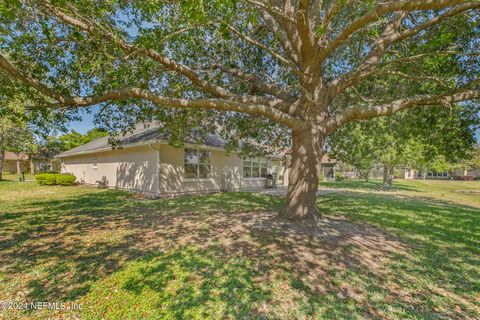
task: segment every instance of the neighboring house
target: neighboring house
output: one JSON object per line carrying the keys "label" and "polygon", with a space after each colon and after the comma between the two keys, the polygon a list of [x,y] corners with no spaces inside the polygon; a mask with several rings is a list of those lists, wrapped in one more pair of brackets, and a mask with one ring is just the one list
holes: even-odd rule
{"label": "neighboring house", "polygon": [[244,159],[236,152],[227,152],[224,148],[226,142],[214,135],[208,135],[202,144],[187,140],[184,148],[176,148],[168,144],[166,137],[156,128],[138,130],[132,134],[124,136],[120,141],[121,148],[113,150],[108,141],[108,136],[56,155],[62,161],[61,172],[74,174],[79,182],[94,184],[105,176],[109,187],[139,191],[163,195],[173,195],[267,188],[267,174],[276,173],[277,185],[287,185],[288,169],[284,168],[282,158],[277,156],[269,156]]}
{"label": "neighboring house", "polygon": [[4,172],[14,173],[29,172],[30,168],[30,162],[28,158],[25,154],[19,153],[21,154],[17,154],[13,152],[7,151],[5,151],[5,155],[3,169]]}
{"label": "neighboring house", "polygon": [[[431,171],[425,172],[419,171],[412,169],[405,169],[404,178],[407,179],[418,179],[441,180],[447,180],[452,179],[448,172],[441,172]],[[457,179],[461,179],[464,177],[471,177],[476,178],[480,177],[480,169],[473,170],[456,170],[453,178]]]}
{"label": "neighboring house", "polygon": [[321,164],[321,169],[326,179],[334,179],[336,170],[337,162],[335,159],[330,158],[328,154],[324,154],[322,157]]}

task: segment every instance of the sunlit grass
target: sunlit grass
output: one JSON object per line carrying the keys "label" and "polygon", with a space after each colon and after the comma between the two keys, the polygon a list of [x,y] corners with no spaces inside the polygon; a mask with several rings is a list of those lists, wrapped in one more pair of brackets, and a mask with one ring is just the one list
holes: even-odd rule
{"label": "sunlit grass", "polygon": [[33,180],[35,179],[33,175],[29,173],[21,174],[15,174],[4,172],[2,174],[2,180],[9,181],[20,181],[20,178],[25,178],[26,181]]}
{"label": "sunlit grass", "polygon": [[[35,183],[1,181],[0,189],[0,300],[77,302],[83,305],[83,310],[65,314],[90,319],[220,319],[351,319],[374,318],[403,319],[450,319],[479,318],[480,270],[480,196],[457,191],[480,189],[480,182],[422,181],[397,181],[394,190],[386,192],[381,190],[381,182],[348,181],[323,185],[342,190],[319,198],[319,204],[329,223],[318,237],[275,218],[275,212],[283,203],[283,199],[254,193],[227,193],[169,199],[143,200],[127,192],[86,187],[39,186]],[[25,316],[58,317],[66,313],[45,310],[23,313],[8,311],[3,317],[15,319],[21,314]],[[361,223],[354,225],[342,217]]]}

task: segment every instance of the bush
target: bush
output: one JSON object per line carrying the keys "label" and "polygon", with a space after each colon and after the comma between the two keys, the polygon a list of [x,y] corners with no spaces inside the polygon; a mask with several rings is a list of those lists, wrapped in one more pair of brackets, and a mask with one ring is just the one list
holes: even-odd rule
{"label": "bush", "polygon": [[56,183],[56,174],[50,173],[44,173],[40,174],[36,174],[35,178],[38,184],[43,185],[55,185]]}
{"label": "bush", "polygon": [[335,181],[343,181],[345,178],[342,173],[338,172],[335,172]]}
{"label": "bush", "polygon": [[404,173],[397,169],[395,169],[394,172],[394,179],[403,179],[404,177]]}
{"label": "bush", "polygon": [[75,176],[71,174],[49,173],[43,173],[41,174],[36,174],[35,178],[38,184],[43,185],[74,185],[75,183],[76,178]]}
{"label": "bush", "polygon": [[56,177],[56,183],[60,185],[74,185],[76,180],[76,177],[72,174],[57,174]]}
{"label": "bush", "polygon": [[319,181],[323,182],[321,181],[325,181],[326,178],[324,173],[322,173],[324,172],[320,173],[319,180]]}

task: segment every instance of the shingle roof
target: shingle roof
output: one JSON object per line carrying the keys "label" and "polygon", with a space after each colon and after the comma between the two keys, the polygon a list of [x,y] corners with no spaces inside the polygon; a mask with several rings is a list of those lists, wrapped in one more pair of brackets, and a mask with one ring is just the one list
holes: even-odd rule
{"label": "shingle roof", "polygon": [[[136,129],[133,133],[124,135],[120,140],[119,145],[123,147],[134,144],[138,144],[152,142],[156,140],[164,141],[168,141],[168,134],[160,131],[159,127]],[[56,157],[65,157],[73,155],[77,155],[97,151],[106,151],[112,148],[108,141],[108,137],[104,137],[88,143],[61,153]],[[216,135],[208,134],[204,139],[191,137],[186,139],[185,143],[198,144],[213,147],[224,148],[226,144],[226,141]]]}
{"label": "shingle roof", "polygon": [[4,159],[7,160],[18,160],[16,159],[23,161],[28,159],[27,155],[21,153],[17,155],[16,153],[9,151],[5,151],[5,155]]}

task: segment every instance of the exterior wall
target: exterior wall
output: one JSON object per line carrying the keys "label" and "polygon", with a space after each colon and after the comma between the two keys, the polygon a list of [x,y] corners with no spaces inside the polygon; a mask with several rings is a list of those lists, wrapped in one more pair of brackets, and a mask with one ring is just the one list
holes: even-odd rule
{"label": "exterior wall", "polygon": [[[5,160],[4,162],[3,171],[6,172],[13,173],[17,173],[17,165],[16,160]],[[20,169],[21,173],[22,171],[28,173],[29,171],[29,162],[26,160],[21,160],[20,163]]]}
{"label": "exterior wall", "polygon": [[467,175],[470,176],[480,177],[480,169],[473,169],[475,170],[471,170],[467,171]]}
{"label": "exterior wall", "polygon": [[321,170],[324,175],[326,179],[335,179],[336,165],[335,163],[322,163],[321,166]]}
{"label": "exterior wall", "polygon": [[416,179],[416,171],[412,169],[406,169],[405,172],[404,179],[408,179],[411,180]]}
{"label": "exterior wall", "polygon": [[[266,187],[267,178],[243,178],[243,159],[236,153],[227,154],[226,151],[205,149],[211,151],[211,163],[212,169],[210,178],[202,179],[184,179],[184,149],[164,144],[157,144],[150,147],[142,147],[66,157],[62,159],[62,167],[61,172],[74,174],[79,182],[83,181],[88,184],[94,184],[105,175],[110,187],[169,195],[188,194],[211,192],[261,189]],[[288,181],[288,170],[284,170],[282,162],[278,160],[271,160],[272,167],[267,170],[278,174],[277,186],[286,185]]]}
{"label": "exterior wall", "polygon": [[[74,156],[63,158],[61,172],[66,173],[72,173],[77,177],[77,181],[83,181],[87,184],[95,184],[97,180],[101,180],[104,175],[107,179],[110,187],[156,193],[158,190],[158,174],[157,169],[158,157],[158,153],[157,149],[146,146],[144,147],[133,148],[97,153]],[[95,169],[95,162],[97,165]]]}
{"label": "exterior wall", "polygon": [[480,177],[480,169],[467,170],[459,169],[460,170],[456,170],[454,174],[459,177],[465,176],[469,176]]}
{"label": "exterior wall", "polygon": [[273,173],[276,173],[277,177],[277,186],[287,186],[288,184],[288,177],[289,169],[285,167],[283,161],[279,160],[272,160],[271,163],[271,167],[270,171]]}
{"label": "exterior wall", "polygon": [[227,154],[225,151],[204,149],[211,151],[211,163],[212,169],[210,178],[202,179],[188,179],[184,178],[184,148],[177,148],[167,145],[161,145],[160,150],[160,192],[163,194],[186,194],[208,192],[227,191],[257,189],[265,188],[267,183],[266,178],[243,178],[243,160],[238,154],[234,153]]}
{"label": "exterior wall", "polygon": [[[438,176],[429,175],[427,172],[424,177],[422,172],[417,172],[416,170],[412,169],[406,169],[404,178],[407,179],[416,179],[421,180],[425,178],[427,180],[448,180],[452,178],[448,175]],[[470,170],[466,171],[468,170],[459,169],[454,172],[454,177],[472,176],[476,177],[480,177],[480,169]]]}

